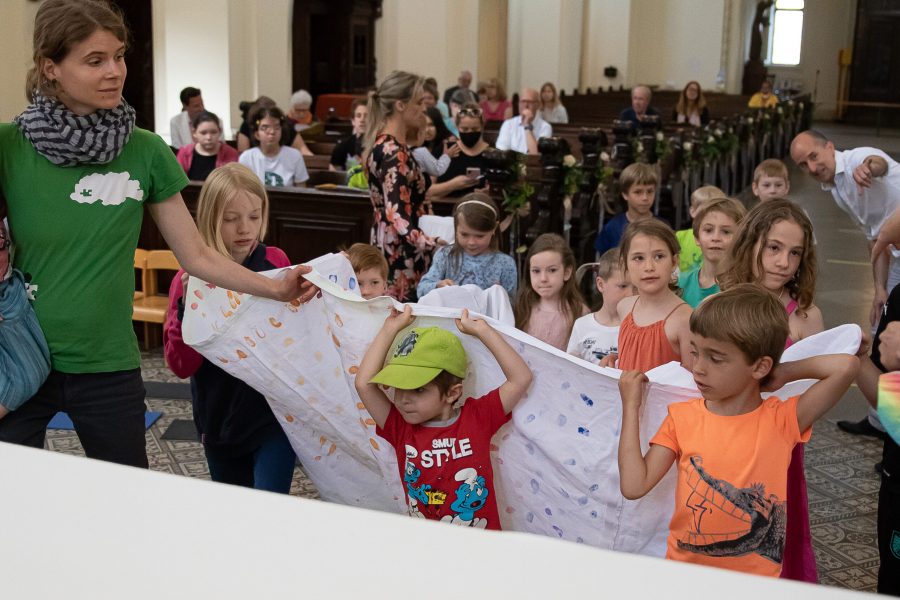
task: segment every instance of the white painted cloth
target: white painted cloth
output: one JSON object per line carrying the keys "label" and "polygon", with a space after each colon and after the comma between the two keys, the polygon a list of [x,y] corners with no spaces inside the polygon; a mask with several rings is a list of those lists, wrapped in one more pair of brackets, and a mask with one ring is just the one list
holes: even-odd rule
{"label": "white painted cloth", "polygon": [[455,285],[434,289],[417,301],[419,306],[436,306],[461,309],[465,308],[469,310],[489,317],[513,328],[516,321],[507,291],[501,286],[496,284],[487,289],[483,289],[473,283],[460,286]]}
{"label": "white painted cloth", "polygon": [[453,217],[430,215],[424,215],[419,218],[419,227],[422,232],[432,239],[438,238],[450,245],[455,244],[455,230]]}
{"label": "white painted cloth", "polygon": [[[347,291],[353,274],[349,262],[340,255],[328,255],[309,263],[317,270],[308,277],[322,288],[322,296],[303,306],[232,293],[191,278],[183,327],[184,339],[215,364],[264,393],[324,500],[405,513],[404,495],[393,449],[375,434],[374,424],[358,398],[352,382],[360,360],[395,302],[386,297],[366,301]],[[617,385],[619,371],[592,366],[510,327],[488,319],[530,366],[535,376],[532,387],[513,412],[513,419],[496,434],[492,451],[499,508],[504,529],[537,533],[615,550],[663,556],[673,505],[675,475],[673,469],[645,499],[626,502],[619,492],[617,449],[622,410]],[[477,397],[499,386],[505,378],[493,357],[477,339],[459,333],[454,322],[458,309],[414,305],[415,326],[441,326],[459,335],[469,357],[469,374],[464,383],[464,397]],[[698,396],[691,375],[674,362],[648,372],[651,383],[642,412],[640,434],[644,450],[664,418],[668,404]],[[859,328],[850,324],[797,343],[786,352],[786,359],[827,352],[854,352],[859,342]],[[785,398],[811,385],[809,381],[792,383],[778,396]]]}

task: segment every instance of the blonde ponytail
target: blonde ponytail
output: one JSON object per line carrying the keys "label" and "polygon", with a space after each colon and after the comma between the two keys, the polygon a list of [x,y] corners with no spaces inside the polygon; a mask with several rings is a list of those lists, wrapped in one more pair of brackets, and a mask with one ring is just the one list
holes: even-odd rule
{"label": "blonde ponytail", "polygon": [[378,135],[384,128],[388,120],[394,113],[396,101],[410,102],[423,88],[424,80],[421,76],[403,71],[394,70],[380,84],[376,91],[369,92],[367,105],[368,109],[367,124],[363,142],[364,147],[363,158],[364,165]]}

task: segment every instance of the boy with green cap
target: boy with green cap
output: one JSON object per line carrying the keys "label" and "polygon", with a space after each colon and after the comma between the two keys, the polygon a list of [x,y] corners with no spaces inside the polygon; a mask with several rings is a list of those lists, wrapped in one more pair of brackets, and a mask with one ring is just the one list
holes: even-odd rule
{"label": "boy with green cap", "polygon": [[[508,379],[500,387],[477,399],[468,398],[460,409],[454,406],[462,392],[462,382],[467,373],[467,357],[461,342],[452,332],[436,327],[411,329],[396,345],[387,365],[381,368],[396,336],[415,321],[408,304],[402,313],[393,310],[363,358],[356,376],[356,390],[377,426],[376,433],[394,446],[407,495],[409,515],[484,529],[500,529],[490,458],[490,441],[496,431],[509,420],[511,411],[530,386],[532,375],[528,366],[500,335],[483,320],[470,318],[466,309],[456,323],[461,332],[478,338],[494,356]],[[377,384],[395,389],[393,403]]]}

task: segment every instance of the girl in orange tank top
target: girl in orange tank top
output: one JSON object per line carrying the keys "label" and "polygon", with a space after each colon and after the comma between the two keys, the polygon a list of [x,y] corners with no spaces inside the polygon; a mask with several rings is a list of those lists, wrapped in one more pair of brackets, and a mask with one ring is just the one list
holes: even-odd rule
{"label": "girl in orange tank top", "polygon": [[[639,295],[621,300],[618,307],[621,322],[618,347],[619,351],[617,368],[621,369],[646,371],[673,361],[681,361],[683,365],[690,357],[688,352],[690,307],[669,288],[678,261],[679,247],[675,234],[668,225],[655,218],[630,224],[624,233],[620,246],[620,254],[624,270],[637,290]],[[606,366],[613,366],[610,360]]]}

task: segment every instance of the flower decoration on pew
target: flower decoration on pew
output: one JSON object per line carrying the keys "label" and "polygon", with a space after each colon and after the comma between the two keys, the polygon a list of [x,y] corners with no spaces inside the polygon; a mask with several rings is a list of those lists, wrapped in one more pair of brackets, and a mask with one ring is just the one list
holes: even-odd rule
{"label": "flower decoration on pew", "polygon": [[503,207],[506,212],[512,214],[516,214],[523,211],[527,214],[528,210],[527,204],[530,198],[534,193],[534,187],[526,180],[527,172],[527,166],[525,162],[525,155],[512,152],[513,158],[508,169],[508,177],[507,182],[503,189]]}
{"label": "flower decoration on pew", "polygon": [[733,128],[729,126],[721,130],[721,134],[717,138],[717,142],[719,150],[721,156],[726,157],[730,156],[738,150],[739,144],[739,139]]}
{"label": "flower decoration on pew", "polygon": [[611,156],[605,151],[600,153],[599,160],[598,160],[595,173],[597,181],[598,190],[602,192],[606,192],[610,190],[614,179],[614,169],[611,163]]}
{"label": "flower decoration on pew", "polygon": [[572,154],[566,154],[563,158],[562,164],[563,178],[563,192],[565,196],[573,197],[584,181],[584,175],[582,166],[575,158]]}
{"label": "flower decoration on pew", "polygon": [[718,160],[721,155],[721,150],[719,146],[719,138],[721,135],[721,129],[716,129],[708,134],[703,138],[698,150],[698,154],[705,165],[709,165]]}
{"label": "flower decoration on pew", "polygon": [[662,131],[658,131],[656,135],[655,151],[658,163],[662,163],[670,157],[673,151],[672,140],[666,137]]}

